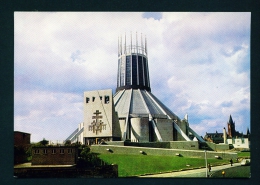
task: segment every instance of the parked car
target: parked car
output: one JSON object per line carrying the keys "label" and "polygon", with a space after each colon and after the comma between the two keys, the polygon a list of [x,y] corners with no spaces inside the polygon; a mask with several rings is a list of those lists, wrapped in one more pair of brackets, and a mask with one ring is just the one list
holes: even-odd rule
{"label": "parked car", "polygon": [[244,166],[250,165],[250,159],[244,159],[241,161],[241,165]]}

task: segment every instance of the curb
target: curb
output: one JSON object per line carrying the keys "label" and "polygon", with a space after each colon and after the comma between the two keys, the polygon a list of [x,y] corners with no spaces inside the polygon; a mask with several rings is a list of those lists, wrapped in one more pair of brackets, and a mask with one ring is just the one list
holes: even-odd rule
{"label": "curb", "polygon": [[[136,177],[150,175],[162,174],[167,173],[179,172],[186,171],[190,170],[201,169],[205,168],[205,166],[201,166],[199,167],[189,168],[177,170],[163,172],[153,173],[142,174],[137,176],[130,176],[132,177]],[[211,167],[213,167],[216,166],[214,167],[218,166],[229,165],[229,163],[221,163],[223,164],[218,164]],[[214,172],[210,174],[209,177],[210,177],[215,173],[217,172]]]}

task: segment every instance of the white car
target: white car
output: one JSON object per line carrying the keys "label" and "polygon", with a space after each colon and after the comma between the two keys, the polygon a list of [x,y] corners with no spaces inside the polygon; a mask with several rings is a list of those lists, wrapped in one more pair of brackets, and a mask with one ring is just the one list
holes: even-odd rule
{"label": "white car", "polygon": [[250,165],[250,159],[243,159],[241,162],[242,167],[243,166]]}

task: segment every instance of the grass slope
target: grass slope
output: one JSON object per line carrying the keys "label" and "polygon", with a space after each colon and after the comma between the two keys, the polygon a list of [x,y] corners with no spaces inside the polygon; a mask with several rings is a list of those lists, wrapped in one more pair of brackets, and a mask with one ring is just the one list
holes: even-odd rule
{"label": "grass slope", "polygon": [[[187,169],[196,167],[200,168],[201,167],[205,167],[205,160],[202,158],[190,158],[174,156],[160,156],[138,155],[134,155],[112,154],[101,154],[100,153],[99,158],[109,164],[117,164],[118,166],[118,171],[119,177],[123,177],[134,176],[145,174],[151,174],[163,172],[167,172],[176,170]],[[215,159],[209,159],[207,160],[212,166],[219,164],[228,163],[228,161],[221,160]],[[191,166],[186,166],[189,165]]]}
{"label": "grass slope", "polygon": [[238,152],[237,155],[238,153],[238,157],[250,158],[250,152]]}

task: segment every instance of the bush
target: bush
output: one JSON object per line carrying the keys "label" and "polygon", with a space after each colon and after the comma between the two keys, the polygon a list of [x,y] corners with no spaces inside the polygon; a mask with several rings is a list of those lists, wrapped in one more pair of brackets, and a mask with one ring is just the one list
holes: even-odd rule
{"label": "bush", "polygon": [[77,166],[80,167],[90,167],[99,165],[101,162],[101,161],[98,157],[96,153],[94,153],[90,152],[90,148],[87,146],[82,146],[79,148],[79,152],[80,152],[78,161]]}

